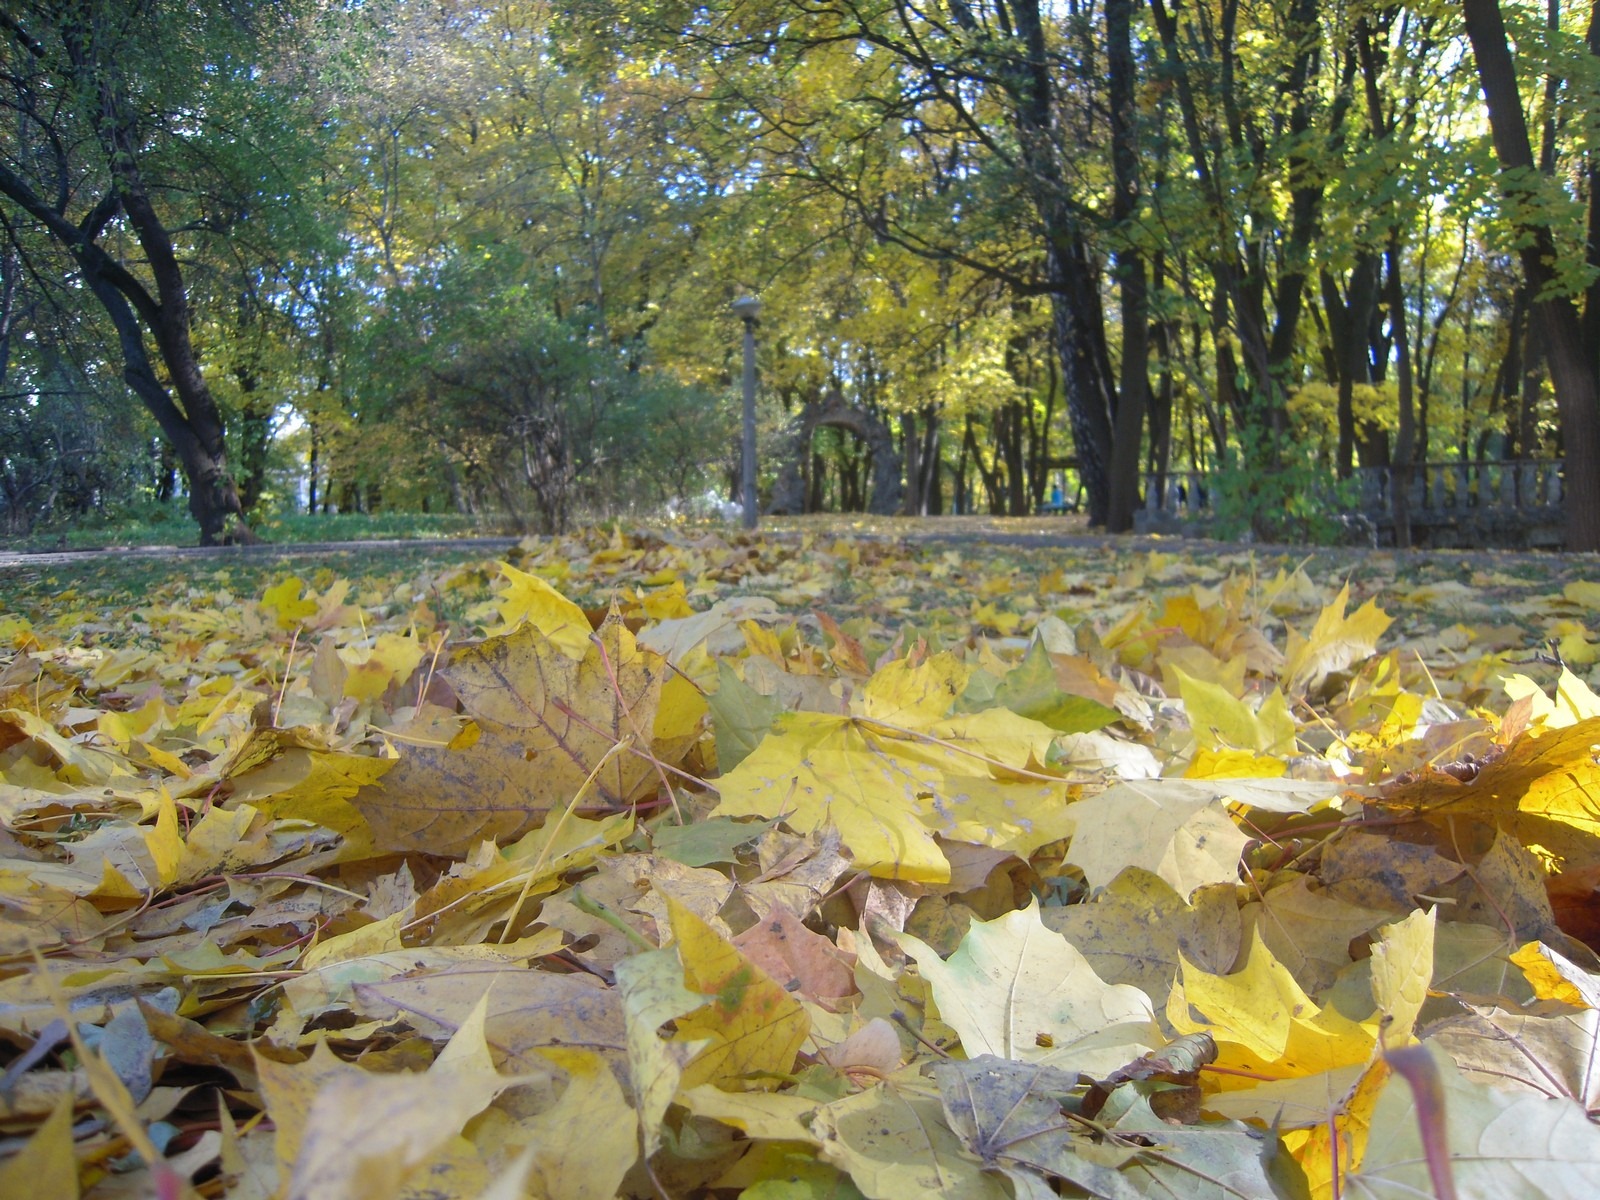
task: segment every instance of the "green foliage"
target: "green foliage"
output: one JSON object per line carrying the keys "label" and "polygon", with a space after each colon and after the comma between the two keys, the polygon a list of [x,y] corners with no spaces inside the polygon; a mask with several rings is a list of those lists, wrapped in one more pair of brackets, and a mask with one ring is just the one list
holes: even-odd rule
{"label": "green foliage", "polygon": [[[383,459],[366,463],[367,469],[389,475],[404,447],[393,444],[394,435],[409,435],[416,476],[432,480],[431,497],[442,507],[456,498],[441,494],[439,479],[454,480],[458,495],[477,491],[472,508],[500,508],[517,525],[560,531],[579,511],[598,518],[620,511],[646,511],[702,492],[724,463],[732,437],[729,405],[719,397],[648,366],[628,362],[597,332],[593,311],[562,312],[557,298],[534,283],[538,264],[501,246],[453,256],[431,275],[428,285],[404,290],[368,336],[372,360],[388,364],[384,376],[367,380],[368,407],[356,417],[359,424],[382,428]],[[362,433],[362,452],[370,452],[375,440]]]}
{"label": "green foliage", "polygon": [[1291,457],[1272,455],[1279,465],[1266,470],[1259,464],[1270,460],[1259,441],[1243,450],[1232,449],[1212,477],[1213,535],[1228,540],[1247,538],[1270,543],[1329,545],[1365,540],[1368,532],[1357,516],[1360,498],[1358,479],[1337,480],[1327,464],[1309,456]]}

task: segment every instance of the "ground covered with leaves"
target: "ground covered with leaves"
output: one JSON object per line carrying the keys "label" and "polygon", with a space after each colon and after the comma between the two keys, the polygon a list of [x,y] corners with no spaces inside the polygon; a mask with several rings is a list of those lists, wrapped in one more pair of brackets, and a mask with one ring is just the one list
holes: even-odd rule
{"label": "ground covered with leaves", "polygon": [[1600,563],[1505,556],[1355,556],[919,542],[822,530],[769,539],[657,529],[525,542],[501,564],[410,556],[329,564],[182,564],[181,574],[56,568],[14,573],[0,605],[0,1195],[414,1197],[1120,1197],[1585,1196],[1600,1190],[1600,904],[1600,701],[1589,686],[1600,646]]}

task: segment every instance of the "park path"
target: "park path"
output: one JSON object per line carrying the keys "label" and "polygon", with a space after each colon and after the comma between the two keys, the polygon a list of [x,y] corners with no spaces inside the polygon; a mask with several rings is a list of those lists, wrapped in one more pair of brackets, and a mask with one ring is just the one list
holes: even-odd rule
{"label": "park path", "polygon": [[[1090,532],[1082,517],[1002,518],[979,517],[786,519],[763,523],[762,535],[786,540],[807,534],[826,537],[857,537],[966,546],[981,544],[1043,549],[1054,548],[1168,553],[1204,557],[1254,552],[1267,555],[1328,554],[1349,562],[1370,555],[1435,557],[1475,564],[1597,564],[1597,555],[1487,550],[1396,551],[1391,548],[1335,547],[1218,541],[1170,536],[1114,535]],[[524,539],[513,536],[370,540],[205,547],[172,545],[33,552],[0,549],[0,573],[19,567],[38,569],[127,557],[171,561],[299,557],[390,550],[492,555],[512,549]],[[737,536],[743,531],[729,528],[726,535]]]}
{"label": "park path", "polygon": [[188,559],[214,560],[268,558],[385,550],[471,550],[488,554],[509,550],[522,539],[510,536],[497,537],[416,539],[393,539],[201,547],[169,545],[38,552],[11,551],[0,548],[0,570],[21,566],[33,568],[99,562],[115,557],[173,561]]}

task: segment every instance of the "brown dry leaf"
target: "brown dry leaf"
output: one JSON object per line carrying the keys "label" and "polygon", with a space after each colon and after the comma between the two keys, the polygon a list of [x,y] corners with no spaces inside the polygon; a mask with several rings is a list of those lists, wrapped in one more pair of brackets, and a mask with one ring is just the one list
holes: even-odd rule
{"label": "brown dry leaf", "polygon": [[432,1036],[453,1036],[481,1002],[485,1005],[484,1022],[486,1042],[503,1069],[521,1074],[538,1068],[537,1052],[543,1047],[578,1047],[618,1059],[627,1052],[620,997],[590,976],[558,974],[497,964],[463,964],[432,973],[357,986],[361,1015],[386,1019],[401,1013],[420,1030]]}
{"label": "brown dry leaf", "polygon": [[661,658],[641,649],[615,613],[600,626],[583,658],[575,660],[529,625],[460,652],[445,673],[482,732],[475,743],[462,749],[402,743],[400,761],[381,786],[362,790],[353,801],[372,826],[377,848],[461,854],[483,839],[507,840],[541,823],[550,810],[571,802],[594,770],[590,804],[622,806],[643,796],[659,783],[656,767],[640,755],[613,752],[621,743],[650,750],[661,686]]}
{"label": "brown dry leaf", "polygon": [[1570,1098],[1591,1112],[1600,1107],[1600,1057],[1595,1052],[1600,1043],[1600,1010],[1590,1008],[1579,1011],[1516,1011],[1498,1008],[1478,1009],[1429,1028],[1428,1042],[1449,1054],[1466,1078],[1482,1086]]}
{"label": "brown dry leaf", "polygon": [[807,997],[834,1011],[842,1011],[850,997],[856,993],[852,957],[843,954],[833,942],[807,928],[788,909],[777,907],[771,915],[732,939],[735,947],[788,992]]}
{"label": "brown dry leaf", "polygon": [[1242,906],[1240,913],[1247,940],[1252,930],[1258,931],[1262,942],[1308,992],[1315,994],[1331,986],[1339,972],[1352,963],[1351,944],[1359,939],[1364,950],[1365,935],[1402,913],[1399,909],[1369,909],[1314,890],[1310,878],[1298,874],[1265,892],[1259,900]]}

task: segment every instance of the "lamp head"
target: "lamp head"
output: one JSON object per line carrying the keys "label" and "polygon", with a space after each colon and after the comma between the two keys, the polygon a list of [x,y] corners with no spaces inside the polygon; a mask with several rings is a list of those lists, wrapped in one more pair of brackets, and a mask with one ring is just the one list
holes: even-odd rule
{"label": "lamp head", "polygon": [[758,297],[751,295],[743,295],[733,301],[731,307],[735,315],[745,321],[755,321],[759,319],[762,303]]}

